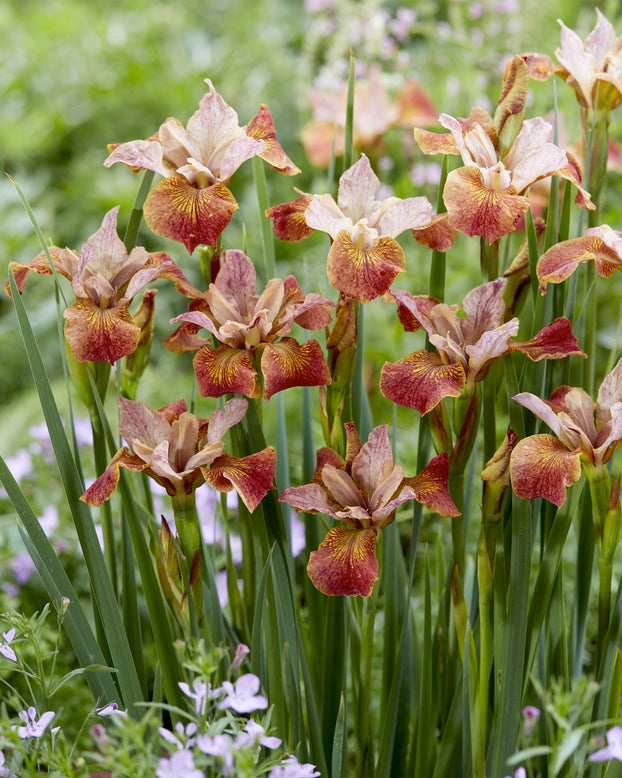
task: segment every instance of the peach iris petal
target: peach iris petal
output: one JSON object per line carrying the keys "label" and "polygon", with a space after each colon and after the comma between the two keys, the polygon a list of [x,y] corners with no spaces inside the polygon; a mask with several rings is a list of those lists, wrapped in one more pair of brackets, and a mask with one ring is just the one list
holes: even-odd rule
{"label": "peach iris petal", "polygon": [[285,337],[276,343],[266,344],[261,359],[261,367],[265,382],[265,399],[269,400],[272,395],[287,388],[295,386],[318,386],[330,384],[332,379],[321,348],[318,342],[312,339],[300,346],[293,338]]}
{"label": "peach iris petal", "polygon": [[216,248],[218,238],[228,224],[238,205],[233,196],[224,184],[218,183],[203,189],[191,186],[183,176],[171,176],[164,179],[152,189],[144,205],[144,214],[146,223],[153,232],[164,237],[181,242],[185,245],[189,253],[193,252],[197,245],[206,244]]}
{"label": "peach iris petal", "polygon": [[580,455],[578,450],[569,451],[561,441],[548,434],[541,434],[528,437],[518,442],[511,453],[510,472],[513,489],[517,496],[523,499],[542,497],[560,507],[566,501],[566,487],[571,486],[580,478],[581,472]]}
{"label": "peach iris petal", "polygon": [[490,243],[513,231],[523,215],[529,209],[529,201],[524,197],[516,194],[513,188],[507,189],[493,189],[484,183],[482,170],[474,166],[467,166],[451,171],[448,176],[443,194],[444,202],[451,216],[452,226],[469,236],[477,235],[488,239]]}
{"label": "peach iris petal", "polygon": [[464,367],[460,363],[446,364],[438,356],[422,349],[394,363],[385,363],[382,369],[380,379],[380,390],[385,397],[400,405],[417,409],[422,414],[428,413],[446,396],[459,397],[464,387],[466,379]]}
{"label": "peach iris petal", "polygon": [[258,113],[249,123],[246,127],[246,133],[251,137],[265,142],[266,149],[258,155],[281,173],[288,175],[294,175],[300,173],[300,170],[287,155],[277,140],[275,126],[270,111],[266,105],[262,104]]}
{"label": "peach iris petal", "polygon": [[540,285],[540,291],[544,294],[548,283],[560,283],[567,279],[581,263],[594,260],[598,274],[602,277],[609,277],[615,269],[619,269],[622,265],[620,254],[622,246],[619,233],[609,230],[619,239],[611,241],[612,245],[607,244],[596,230],[603,230],[603,226],[587,232],[585,236],[561,242],[553,246],[540,257],[537,263],[536,271]]}
{"label": "peach iris petal", "polygon": [[298,242],[307,237],[313,232],[313,228],[309,227],[306,221],[305,214],[306,210],[312,199],[312,195],[304,194],[301,197],[293,201],[276,205],[266,210],[266,216],[272,220],[274,234],[283,241]]}
{"label": "peach iris petal", "polygon": [[80,500],[94,507],[99,507],[116,491],[117,485],[120,475],[120,468],[122,467],[135,472],[145,471],[147,464],[137,456],[131,455],[127,448],[123,448],[115,455],[102,475],[81,495]]}
{"label": "peach iris petal", "polygon": [[515,342],[510,344],[509,351],[519,351],[526,354],[533,361],[538,361],[542,359],[558,359],[573,355],[588,357],[579,347],[577,338],[572,331],[571,323],[565,317],[560,317],[549,324],[527,342],[519,343]]}
{"label": "peach iris petal", "polygon": [[201,469],[205,480],[212,488],[222,492],[231,491],[234,487],[238,492],[249,512],[253,512],[269,490],[274,488],[273,481],[276,465],[276,451],[272,446],[261,451],[241,458],[234,458],[224,454],[215,459],[209,468]]}
{"label": "peach iris petal", "polygon": [[66,339],[76,360],[97,362],[106,361],[112,364],[122,357],[134,352],[140,337],[140,329],[134,324],[125,304],[102,310],[89,299],[80,299],[64,311],[64,316],[66,321],[64,331]]}
{"label": "peach iris petal", "polygon": [[200,349],[195,356],[193,362],[199,392],[202,397],[220,397],[227,393],[236,392],[251,398],[256,398],[260,396],[260,392],[257,374],[252,362],[249,352],[222,345],[215,349],[207,346]]}
{"label": "peach iris petal", "polygon": [[326,595],[359,595],[366,597],[370,595],[379,573],[378,563],[375,554],[375,531],[371,529],[360,530],[339,526],[330,530],[316,552],[311,552],[307,568],[309,577],[316,588]]}
{"label": "peach iris petal", "polygon": [[387,292],[398,274],[405,269],[405,257],[402,248],[393,238],[381,238],[374,244],[369,247],[356,245],[347,230],[342,230],[338,235],[329,252],[327,266],[327,272],[330,283],[338,290],[363,302],[368,302]]}

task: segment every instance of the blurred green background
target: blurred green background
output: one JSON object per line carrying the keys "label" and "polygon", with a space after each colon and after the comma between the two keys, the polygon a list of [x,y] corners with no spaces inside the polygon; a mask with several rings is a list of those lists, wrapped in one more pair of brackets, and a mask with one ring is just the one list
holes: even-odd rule
{"label": "blurred green background", "polygon": [[[271,203],[295,198],[294,185],[305,191],[326,191],[326,173],[308,164],[298,134],[310,115],[306,94],[314,83],[342,71],[350,49],[363,67],[379,60],[385,73],[416,78],[429,92],[437,110],[465,117],[474,103],[494,105],[499,95],[503,65],[508,56],[525,51],[540,51],[553,57],[559,42],[558,16],[584,36],[595,25],[595,4],[571,0],[543,3],[539,0],[423,0],[417,3],[364,0],[192,0],[182,3],[130,0],[103,5],[95,0],[0,1],[0,37],[3,53],[0,69],[0,168],[15,178],[29,199],[48,243],[76,249],[98,228],[107,209],[121,203],[120,228],[128,216],[140,181],[121,165],[105,170],[106,144],[150,136],[169,115],[185,123],[206,90],[203,80],[208,76],[245,125],[263,102],[271,108],[281,144],[304,172],[293,180],[266,168]],[[0,453],[7,455],[17,448],[21,428],[39,419],[10,299],[0,296]],[[40,249],[10,179],[0,178],[0,238],[3,284],[10,260],[31,261]],[[60,375],[52,282],[49,278],[33,277],[26,288],[25,301],[53,376]],[[241,206],[224,236],[226,247],[258,251],[257,211],[250,164],[238,172],[231,186]],[[305,273],[313,278],[325,259],[325,244],[314,236],[303,244],[277,245],[277,256],[286,272]],[[436,203],[435,187],[416,192],[400,154],[411,136],[396,127],[388,149],[398,151],[388,178],[401,197],[424,192]],[[181,245],[165,242],[144,229],[139,241],[152,251],[164,247],[196,282],[196,267]],[[371,362],[397,333],[392,306],[385,306],[370,344]],[[170,334],[169,317],[186,309],[163,285],[157,300],[161,309],[156,341]],[[555,94],[553,81],[534,85],[527,115],[551,115]],[[561,111],[570,117],[564,129],[571,142],[578,138],[578,114],[571,91],[560,81],[556,86]],[[154,342],[155,370],[190,370],[190,360],[164,354]],[[452,265],[448,282],[465,293],[464,268]],[[407,31],[395,27],[402,8],[416,13]],[[620,31],[617,1],[599,4]],[[394,51],[387,47],[387,36],[393,37]]]}

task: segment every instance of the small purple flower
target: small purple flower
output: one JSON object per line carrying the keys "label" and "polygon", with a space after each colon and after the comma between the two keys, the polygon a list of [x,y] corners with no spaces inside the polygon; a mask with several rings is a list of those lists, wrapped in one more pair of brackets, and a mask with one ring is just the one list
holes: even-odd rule
{"label": "small purple flower", "polygon": [[105,727],[100,723],[96,723],[89,731],[89,732],[100,749],[107,744],[110,740],[106,732]]}
{"label": "small purple flower", "polygon": [[282,760],[281,765],[274,767],[268,775],[268,778],[314,778],[321,775],[320,771],[315,771],[315,765],[308,763],[300,764],[295,756],[290,755]]}
{"label": "small purple flower", "polygon": [[[40,738],[45,732],[49,724],[55,716],[55,712],[49,711],[44,712],[38,721],[36,719],[36,710],[32,705],[25,711],[21,711],[18,715],[20,719],[24,722],[25,726],[13,727],[21,739],[32,738]],[[51,733],[56,733],[61,728],[58,726],[51,729]]]}
{"label": "small purple flower", "polygon": [[18,484],[20,484],[23,478],[31,473],[33,470],[32,456],[27,449],[21,449],[17,451],[15,455],[6,459],[6,463],[9,470]]}
{"label": "small purple flower", "polygon": [[179,682],[178,685],[182,692],[188,697],[194,700],[195,704],[195,709],[198,715],[202,716],[205,715],[207,699],[214,696],[211,689],[211,685],[206,684],[204,681],[194,681],[192,690],[187,682]]}
{"label": "small purple flower", "polygon": [[21,586],[26,585],[36,570],[35,564],[26,550],[24,550],[17,553],[13,559],[12,568],[13,573],[18,584]]}
{"label": "small purple flower", "polygon": [[2,635],[4,639],[4,643],[0,643],[0,654],[10,661],[17,662],[17,657],[13,649],[10,645],[14,638],[16,632],[15,628],[11,628],[8,632],[3,632]]}
{"label": "small purple flower", "polygon": [[[527,778],[527,773],[525,768],[521,766],[514,772],[513,778]],[[505,778],[510,778],[509,776]]]}
{"label": "small purple flower", "polygon": [[228,681],[224,681],[221,688],[226,692],[227,696],[217,705],[219,709],[233,708],[237,713],[249,713],[259,709],[265,709],[269,706],[266,698],[257,694],[260,687],[260,679],[252,673],[242,675],[236,682],[235,686]]}
{"label": "small purple flower", "polygon": [[232,750],[233,742],[232,737],[224,733],[213,737],[202,735],[197,738],[197,747],[204,753],[208,755],[215,756],[222,761],[222,772],[225,776],[229,775],[234,763]]}
{"label": "small purple flower", "polygon": [[242,643],[239,643],[236,649],[235,655],[232,661],[230,669],[233,670],[237,669],[241,666],[243,662],[245,657],[250,653],[249,647]]}
{"label": "small purple flower", "polygon": [[172,754],[171,758],[163,758],[159,760],[159,765],[156,771],[156,778],[204,778],[204,773],[200,770],[195,768],[193,758],[192,752],[188,750],[181,750]]}
{"label": "small purple flower", "polygon": [[540,715],[540,711],[536,706],[528,706],[524,707],[522,712],[524,721],[524,731],[527,736],[530,735]]}
{"label": "small purple flower", "polygon": [[195,734],[197,730],[197,726],[195,722],[190,722],[185,728],[181,722],[177,722],[175,726],[175,731],[177,735],[161,726],[158,730],[163,739],[174,746],[181,751],[192,747],[196,742]]}
{"label": "small purple flower", "polygon": [[608,746],[589,755],[589,762],[604,761],[612,759],[616,759],[622,762],[622,727],[617,726],[607,731],[606,736]]}
{"label": "small purple flower", "polygon": [[259,724],[251,719],[249,719],[245,727],[243,732],[238,735],[235,742],[236,748],[241,748],[253,746],[260,744],[267,748],[274,749],[279,747],[282,741],[278,738],[265,735],[265,729]]}
{"label": "small purple flower", "polygon": [[95,713],[100,716],[109,716],[116,715],[122,717],[127,717],[128,713],[127,709],[121,710],[116,702],[113,702],[109,704],[100,708],[95,708]]}

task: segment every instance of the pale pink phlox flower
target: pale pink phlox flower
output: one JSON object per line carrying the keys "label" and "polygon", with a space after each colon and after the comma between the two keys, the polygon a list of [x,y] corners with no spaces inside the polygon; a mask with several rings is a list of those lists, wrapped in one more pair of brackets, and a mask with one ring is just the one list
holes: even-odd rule
{"label": "pale pink phlox flower", "polygon": [[17,662],[17,657],[13,649],[10,645],[14,638],[16,632],[15,628],[11,628],[8,632],[3,632],[2,635],[4,639],[4,642],[0,644],[0,654],[10,661]]}
{"label": "pale pink phlox flower", "polygon": [[289,755],[283,759],[281,765],[274,767],[269,773],[268,778],[315,778],[322,774],[315,770],[315,765],[308,763],[300,764],[294,755]]}
{"label": "pale pink phlox flower", "polygon": [[275,749],[279,747],[282,741],[279,738],[265,735],[265,729],[259,724],[250,718],[243,730],[237,737],[235,743],[236,748],[242,748],[260,745],[270,749]]}
{"label": "pale pink phlox flower", "polygon": [[185,726],[180,722],[176,722],[175,731],[177,735],[163,727],[159,727],[158,730],[163,739],[180,750],[191,748],[196,742],[195,735],[197,731],[197,723],[191,722]]}
{"label": "pale pink phlox flower", "polygon": [[622,727],[617,726],[608,730],[606,734],[607,746],[589,755],[589,762],[604,761],[612,759],[616,759],[622,762]]}
{"label": "pale pink phlox flower", "polygon": [[218,705],[219,709],[231,708],[238,713],[249,713],[259,709],[265,709],[269,706],[266,698],[257,694],[260,687],[260,679],[252,673],[248,673],[243,675],[236,681],[234,685],[227,681],[223,681],[222,688],[227,695]]}
{"label": "pale pink phlox flower", "polygon": [[172,754],[170,758],[163,758],[159,760],[159,765],[155,772],[156,778],[204,778],[204,773],[194,766],[193,756],[191,751],[187,750],[181,750]]}
{"label": "pale pink phlox flower", "polygon": [[197,739],[197,747],[204,753],[208,755],[215,756],[222,760],[221,768],[223,775],[228,776],[234,764],[233,750],[233,741],[230,735],[224,734],[220,734],[213,737],[205,735],[200,735]]}
{"label": "pale pink phlox flower", "polygon": [[[19,712],[18,716],[24,722],[24,726],[14,727],[12,729],[17,731],[18,736],[22,739],[31,738],[39,738],[43,736],[48,726],[56,714],[52,711],[47,711],[42,714],[37,722],[37,713],[34,706],[29,706],[27,710]],[[60,725],[49,730],[54,734],[60,730]]]}

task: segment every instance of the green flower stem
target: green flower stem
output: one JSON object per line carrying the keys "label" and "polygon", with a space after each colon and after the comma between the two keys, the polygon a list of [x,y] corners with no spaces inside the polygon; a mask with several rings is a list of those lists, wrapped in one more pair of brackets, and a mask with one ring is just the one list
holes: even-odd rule
{"label": "green flower stem", "polygon": [[483,282],[488,282],[497,278],[499,274],[499,244],[498,240],[490,244],[483,236],[480,240],[480,262]]}
{"label": "green flower stem", "polygon": [[[195,555],[201,551],[201,539],[200,528],[194,493],[187,495],[176,495],[171,497],[171,501],[181,550],[186,562],[188,579],[191,574]],[[202,586],[199,568],[196,569],[197,579],[190,584],[193,599],[196,618],[200,619],[202,608]]]}
{"label": "green flower stem", "polygon": [[478,703],[483,739],[485,743],[489,701],[489,680],[492,667],[492,628],[490,616],[490,608],[493,582],[491,562],[487,549],[485,526],[482,524],[478,548],[479,617],[480,631],[480,662],[478,692]]}
{"label": "green flower stem", "polygon": [[[379,585],[378,580],[373,588],[370,596],[363,601],[360,687],[359,691],[357,736],[358,740],[357,763],[356,775],[365,778],[374,774],[374,759],[373,736],[370,715],[371,699],[373,644],[375,619],[377,608]],[[382,532],[378,533],[376,544],[376,552],[381,566],[382,560]],[[379,580],[382,575],[379,570]]]}

